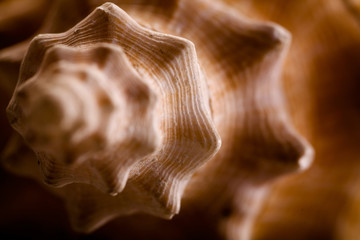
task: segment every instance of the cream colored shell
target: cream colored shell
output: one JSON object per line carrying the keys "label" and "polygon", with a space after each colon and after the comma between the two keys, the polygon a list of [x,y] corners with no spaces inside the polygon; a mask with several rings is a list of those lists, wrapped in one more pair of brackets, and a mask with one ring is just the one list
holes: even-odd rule
{"label": "cream colored shell", "polygon": [[[249,237],[252,223],[266,194],[269,183],[280,176],[307,168],[311,163],[313,150],[303,137],[294,130],[288,118],[280,79],[284,60],[290,44],[290,34],[277,24],[250,21],[240,16],[235,11],[213,2],[196,0],[185,1],[140,1],[131,5],[126,1],[115,1],[115,4],[106,3],[65,33],[40,35],[33,40],[24,59],[17,88],[8,109],[8,114],[13,125],[27,140],[29,144],[37,153],[45,181],[56,186],[67,185],[54,191],[65,199],[73,226],[80,231],[90,232],[117,216],[130,214],[140,211],[167,218],[179,213],[181,198],[185,212],[197,208],[217,219],[224,209],[231,209],[232,216],[225,220],[219,220],[224,236],[230,238]],[[55,93],[49,97],[46,89],[40,97],[29,89],[36,82],[45,87],[64,88],[61,84],[47,80],[54,69],[60,69],[60,76],[74,75],[77,71],[89,72],[92,77],[97,79],[90,91],[95,96],[107,94],[113,109],[106,114],[94,114],[94,121],[74,113],[70,119],[80,120],[90,129],[79,137],[87,143],[83,146],[97,145],[93,133],[101,134],[105,132],[113,133],[111,126],[104,126],[100,123],[111,121],[106,115],[127,117],[130,123],[120,127],[119,134],[124,134],[124,139],[137,135],[126,135],[121,130],[130,126],[139,127],[140,121],[131,121],[144,112],[125,106],[135,113],[128,116],[124,109],[117,107],[116,103],[126,99],[126,95],[116,94],[118,90],[113,88],[112,72],[102,70],[110,68],[113,61],[106,61],[99,67],[104,56],[95,54],[100,48],[120,57],[118,61],[131,62],[125,66],[145,92],[157,99],[155,109],[153,101],[146,101],[148,105],[145,124],[139,130],[146,128],[139,147],[143,152],[129,151],[126,158],[113,161],[108,153],[112,146],[119,142],[114,134],[105,134],[101,139],[105,144],[97,149],[100,157],[95,159],[88,147],[82,147],[80,140],[66,147],[67,141],[63,136],[76,134],[66,125],[56,136],[60,136],[51,147],[37,144],[27,137],[27,131],[35,128],[40,135],[49,133],[39,126],[39,122],[33,120],[34,113],[25,113],[30,109],[37,109],[31,101],[21,101],[23,91],[35,101],[38,97],[56,98]],[[104,112],[102,101],[89,100],[85,92],[71,105],[86,106],[98,112]],[[72,114],[71,110],[60,107],[59,114],[65,122],[75,122],[65,117]],[[69,94],[75,89],[84,87],[81,78],[73,79],[82,86],[75,87],[73,82],[65,86]],[[54,14],[49,29],[61,26],[58,16]],[[84,1],[90,9],[103,1]],[[62,10],[70,3],[66,1],[59,1],[57,7]],[[70,153],[70,147],[76,149],[77,154],[57,154],[62,151]],[[60,98],[56,101],[66,104],[71,100]],[[42,113],[46,116],[48,109],[40,104]],[[26,175],[35,175],[33,170],[24,171]],[[109,162],[114,162],[110,170],[105,169]],[[11,163],[11,153],[10,148],[7,161]],[[149,135],[160,140],[149,141]],[[47,61],[56,55],[56,61]],[[131,17],[115,5],[123,8]],[[113,197],[105,193],[119,194]]]}
{"label": "cream colored shell", "polygon": [[[13,109],[19,109],[12,123],[36,152],[38,157],[45,182],[57,188],[73,182],[92,184],[107,193],[116,194],[124,188],[131,166],[146,156],[151,154],[157,149],[160,139],[160,134],[155,126],[155,109],[156,95],[141,79],[133,69],[122,50],[114,45],[99,43],[81,48],[73,48],[62,45],[53,46],[46,52],[43,61],[36,74],[19,85],[13,103]],[[37,55],[35,50],[35,59],[41,59]],[[32,57],[30,51],[27,56]]]}
{"label": "cream colored shell", "polygon": [[[189,176],[218,150],[220,141],[211,120],[206,84],[199,68],[193,44],[187,40],[155,32],[142,28],[124,12],[113,4],[104,4],[73,28],[63,34],[40,35],[33,40],[22,65],[19,81],[13,98],[8,108],[8,114],[13,127],[22,134],[38,156],[45,182],[57,187],[72,183],[87,183],[95,186],[104,192],[115,195],[123,190],[129,176],[131,181],[120,198],[128,199],[132,202],[124,203],[119,202],[118,207],[123,214],[141,211],[164,217],[170,217],[179,211],[180,198]],[[83,224],[87,231],[98,223],[93,220],[85,221],[81,219],[77,224]],[[112,45],[120,46],[128,57],[133,66],[129,64],[121,50]],[[153,111],[155,95],[158,100],[158,106]],[[102,42],[112,44],[106,47],[98,44]],[[63,44],[73,47],[57,47]],[[159,139],[162,143],[157,147]],[[75,218],[81,217],[75,214]]]}

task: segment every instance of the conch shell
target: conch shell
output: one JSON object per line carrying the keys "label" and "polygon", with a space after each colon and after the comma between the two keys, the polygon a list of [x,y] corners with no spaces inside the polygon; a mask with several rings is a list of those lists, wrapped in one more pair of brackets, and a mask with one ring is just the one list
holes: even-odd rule
{"label": "conch shell", "polygon": [[[39,50],[38,45],[46,45],[38,42],[45,41],[43,37],[34,42],[28,53],[29,58],[43,59],[41,66],[30,65],[31,68],[39,68],[36,75],[29,77],[24,75],[30,71],[23,71],[21,75],[25,80],[19,86],[10,109],[19,109],[17,113],[9,110],[9,115],[16,116],[12,121],[13,125],[35,151],[38,156],[45,182],[57,187],[76,182],[92,184],[105,192],[116,194],[124,188],[131,166],[144,157],[155,151],[159,141],[159,134],[155,126],[154,116],[156,97],[155,93],[144,83],[133,69],[121,49],[112,45],[100,43],[78,49],[59,44],[46,51]],[[38,56],[39,52],[46,52],[45,56]]]}
{"label": "conch shell", "polygon": [[[64,33],[39,35],[31,42],[23,61],[18,82],[7,110],[11,124],[25,139],[39,160],[42,176],[37,176],[31,168],[21,173],[40,179],[57,188],[51,190],[64,199],[74,228],[80,231],[91,232],[117,216],[143,212],[164,218],[170,218],[179,213],[182,198],[184,212],[194,209],[211,218],[221,226],[224,236],[231,238],[249,238],[251,226],[271,181],[283,175],[305,169],[311,164],[313,150],[305,139],[294,130],[287,115],[280,78],[285,57],[290,44],[290,33],[276,24],[251,21],[240,16],[234,11],[219,4],[198,0],[168,1],[153,1],[130,4],[126,1],[117,1],[100,6],[86,18]],[[11,163],[11,153],[5,160]]]}

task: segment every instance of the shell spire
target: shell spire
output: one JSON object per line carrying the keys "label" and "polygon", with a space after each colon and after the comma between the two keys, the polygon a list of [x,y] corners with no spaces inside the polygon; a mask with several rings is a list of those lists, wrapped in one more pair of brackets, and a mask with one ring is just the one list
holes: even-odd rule
{"label": "shell spire", "polygon": [[[220,140],[211,119],[208,94],[205,80],[200,70],[193,44],[188,40],[148,30],[140,26],[115,4],[107,3],[97,9],[86,18],[71,29],[64,33],[39,35],[32,42],[23,62],[17,87],[7,110],[11,124],[28,142],[35,151],[40,162],[45,182],[57,187],[72,183],[88,183],[103,191],[114,195],[121,192],[116,198],[100,194],[94,188],[81,185],[81,190],[72,190],[79,187],[73,184],[65,188],[70,214],[76,227],[82,231],[89,231],[109,217],[109,212],[124,214],[140,211],[167,218],[171,217],[179,211],[181,196],[185,186],[191,175],[217,152],[220,146]],[[114,202],[116,210],[105,204],[89,203],[88,194],[93,194],[92,201],[99,195]],[[155,97],[158,102],[154,108]],[[72,193],[81,194],[72,197]]]}
{"label": "shell spire", "polygon": [[[141,0],[137,1],[115,0],[115,4],[105,3],[68,31],[57,34],[40,34],[32,41],[23,62],[17,87],[8,108],[8,115],[13,126],[25,139],[40,160],[43,180],[56,188],[49,189],[64,198],[73,227],[78,231],[92,232],[117,216],[125,216],[140,212],[168,219],[179,212],[181,201],[182,211],[171,223],[175,229],[194,224],[191,228],[198,228],[232,239],[251,238],[252,225],[274,180],[291,173],[296,173],[309,167],[313,156],[312,147],[293,127],[287,112],[281,81],[284,62],[291,42],[291,34],[277,24],[253,21],[240,16],[236,11],[214,1],[200,0]],[[105,1],[77,1],[59,0],[54,7],[62,11],[54,13],[48,25],[49,33],[82,19],[86,9],[93,9]],[[19,137],[14,137],[6,155],[11,157],[19,149],[26,149],[19,141]],[[63,10],[71,8],[71,12],[65,22],[61,21]],[[16,163],[25,166],[20,160],[8,165],[15,172]],[[29,169],[25,175],[33,177],[35,171]],[[205,219],[197,222],[192,219]],[[158,221],[159,226],[165,221]]]}
{"label": "shell spire", "polygon": [[75,182],[92,184],[105,192],[116,194],[122,191],[125,185],[131,166],[139,160],[155,151],[159,143],[160,135],[155,126],[155,93],[142,81],[129,62],[120,47],[104,43],[99,43],[81,49],[60,45],[52,47],[47,51],[38,72],[34,76],[18,86],[17,94],[14,98],[14,108],[19,109],[12,119],[13,125],[24,137],[37,154],[45,182],[51,185],[58,187]]}

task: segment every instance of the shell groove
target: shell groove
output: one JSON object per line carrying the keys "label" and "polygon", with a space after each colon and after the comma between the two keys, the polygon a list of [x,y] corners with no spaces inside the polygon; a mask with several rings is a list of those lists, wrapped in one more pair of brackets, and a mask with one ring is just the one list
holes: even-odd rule
{"label": "shell groove", "polygon": [[[187,40],[155,32],[142,28],[123,11],[115,5],[108,3],[98,8],[85,19],[64,34],[48,34],[40,35],[33,40],[22,65],[17,90],[7,110],[13,125],[29,142],[37,150],[36,143],[28,137],[29,129],[34,134],[31,117],[41,115],[60,115],[66,121],[73,121],[72,126],[58,129],[61,136],[53,136],[59,143],[50,142],[43,148],[53,150],[49,152],[36,151],[46,183],[56,186],[63,186],[70,183],[89,183],[112,195],[122,191],[129,176],[129,186],[117,198],[124,199],[141,199],[126,203],[118,200],[119,211],[129,212],[142,211],[164,217],[170,217],[179,211],[180,196],[189,177],[194,171],[215,154],[219,147],[219,139],[211,120],[204,80],[201,75],[193,44]],[[101,55],[101,42],[117,46],[121,47],[131,63],[144,81],[156,94],[159,104],[156,110],[146,114],[146,102],[150,101],[144,90],[130,84],[125,73],[136,70],[118,69],[122,64]],[[77,86],[82,80],[80,74],[86,74],[95,79],[90,81],[107,83],[103,88],[112,89],[117,87],[106,81],[123,78],[117,85],[127,89],[109,93],[99,101],[113,106],[119,113],[113,124],[92,118],[96,116],[107,118],[103,112],[104,106],[97,106],[99,99],[92,99],[97,93],[99,86],[90,86],[96,89],[86,93],[89,83],[85,81],[85,86]],[[42,105],[38,107],[35,99],[33,106],[20,106],[18,99],[25,95],[31,95],[31,91],[35,92],[44,91],[45,97],[36,95]],[[109,77],[103,79],[91,70],[94,64],[100,65],[107,61],[112,66],[103,66],[103,73],[109,67]],[[151,122],[155,115],[159,116],[158,124],[161,140],[160,146],[156,148],[156,134]],[[54,101],[56,94],[49,91],[64,91],[62,98],[47,106],[43,106],[49,99]],[[75,218],[83,217],[85,211],[91,216],[91,208],[85,210],[79,202],[82,209],[73,212]],[[112,100],[110,94],[114,98],[123,92],[125,99],[120,107],[116,107],[116,99]],[[93,220],[80,219],[86,231],[93,228]],[[59,66],[53,70],[48,66],[50,60],[58,58]],[[68,58],[74,59],[77,64],[73,67],[64,64]],[[99,142],[111,142],[120,140],[120,144],[112,143],[107,146],[97,146]],[[45,130],[42,123],[35,119],[35,124],[39,124],[39,133]],[[30,83],[36,83],[46,90],[37,90]],[[81,70],[82,61],[88,62],[89,67]],[[72,90],[79,100],[64,96],[71,95]],[[115,129],[102,129],[109,125],[115,125]],[[44,59],[42,65],[32,59]],[[132,111],[130,104],[132,100],[136,105]],[[120,112],[125,105],[130,111]],[[56,45],[66,45],[72,48],[57,47]],[[69,106],[80,105],[72,111]],[[25,109],[32,112],[28,114],[23,113]],[[58,134],[51,129],[47,133]],[[47,124],[57,127],[46,119]],[[128,131],[130,136],[121,137]],[[80,124],[78,132],[75,124]],[[45,76],[48,70],[52,75]],[[113,57],[119,55],[115,50]],[[126,68],[132,68],[129,63]],[[105,205],[104,211],[109,211]],[[148,118],[150,123],[145,123]]]}
{"label": "shell groove", "polygon": [[[229,238],[247,237],[253,221],[265,196],[270,182],[283,175],[305,169],[311,164],[313,150],[304,138],[294,130],[287,116],[280,79],[284,60],[290,44],[290,33],[276,24],[251,21],[239,15],[234,11],[214,2],[196,0],[166,1],[138,1],[134,3],[118,0],[115,4],[105,3],[68,31],[58,34],[41,34],[33,40],[23,61],[16,93],[30,84],[33,78],[52,69],[43,67],[50,54],[58,49],[60,62],[66,60],[65,51],[74,52],[72,57],[80,66],[79,54],[88,54],[105,44],[110,49],[124,52],[124,58],[130,60],[128,66],[157,99],[155,110],[150,107],[154,104],[149,103],[149,125],[155,120],[154,134],[150,134],[152,127],[147,134],[157,136],[160,142],[129,161],[118,161],[107,171],[108,161],[86,161],[88,154],[78,159],[74,158],[58,161],[39,155],[43,172],[55,186],[65,186],[54,191],[65,199],[73,226],[78,230],[88,232],[96,229],[117,216],[132,214],[139,211],[167,218],[179,213],[181,197],[183,211],[188,212],[195,208],[204,216],[211,218],[219,225],[225,226],[222,234]],[[22,121],[22,114],[15,95],[7,110],[14,127],[25,137],[28,120]],[[59,30],[69,22],[62,24],[59,16],[55,13],[47,31]],[[79,13],[80,7],[71,7],[70,1],[57,1],[57,8]],[[104,1],[81,1],[85,9],[91,9]],[[103,166],[95,167],[95,173],[88,174],[90,166],[95,162],[102,162]],[[97,62],[95,54],[85,62],[91,65]],[[98,191],[120,193],[116,196],[111,196]],[[71,19],[82,19],[82,13],[73,15]],[[65,67],[63,71],[70,71],[71,67]],[[104,159],[112,159],[105,153]],[[138,126],[140,122],[129,122]],[[89,185],[80,183],[90,183],[99,189]],[[147,146],[152,141],[144,141]],[[92,71],[89,65],[86,71]],[[62,167],[58,171],[57,163]],[[118,7],[124,9],[131,17]],[[220,151],[220,137],[222,142]]]}

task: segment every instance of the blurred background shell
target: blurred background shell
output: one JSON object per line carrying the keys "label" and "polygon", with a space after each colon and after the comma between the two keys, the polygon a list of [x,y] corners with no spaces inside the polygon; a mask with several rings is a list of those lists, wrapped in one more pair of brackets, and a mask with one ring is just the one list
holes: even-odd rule
{"label": "blurred background shell", "polygon": [[[212,159],[192,177],[185,190],[179,215],[168,221],[146,215],[137,215],[118,218],[85,238],[116,238],[191,239],[356,239],[358,226],[357,188],[358,184],[358,141],[360,134],[358,123],[359,100],[357,95],[360,57],[360,43],[358,9],[357,1],[325,0],[286,1],[282,0],[262,1],[252,0],[230,1],[123,1],[114,2],[145,28],[182,37],[194,42],[200,65],[208,82],[213,120],[222,140],[222,147],[217,155]],[[22,139],[11,131],[5,116],[5,110],[16,84],[20,64],[30,40],[19,43],[23,39],[31,39],[35,32],[59,32],[66,31],[84,18],[103,1],[55,1],[42,24],[39,19],[43,16],[46,3],[41,1],[31,10],[15,11],[4,24],[16,23],[16,19],[24,19],[36,10],[39,14],[27,22],[37,29],[27,33],[16,28],[20,36],[17,40],[4,30],[7,41],[0,53],[1,105],[4,111],[1,115],[2,133],[1,146],[7,145],[2,156],[8,167],[23,175],[38,171],[33,153],[23,144]],[[5,236],[24,236],[72,238],[79,237],[69,228],[62,202],[48,194],[31,181],[13,177],[4,172],[1,176],[2,202],[1,233]],[[302,136],[309,140],[316,153],[313,164],[306,172],[298,173],[299,169],[308,168],[312,158],[312,149]],[[2,10],[16,3],[20,5],[25,0],[5,1]]]}

